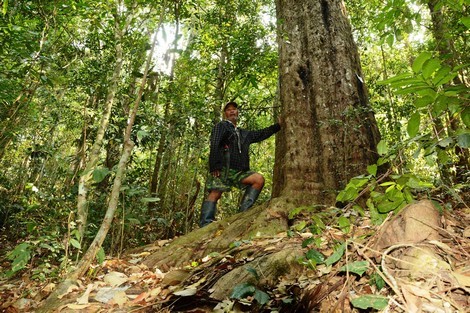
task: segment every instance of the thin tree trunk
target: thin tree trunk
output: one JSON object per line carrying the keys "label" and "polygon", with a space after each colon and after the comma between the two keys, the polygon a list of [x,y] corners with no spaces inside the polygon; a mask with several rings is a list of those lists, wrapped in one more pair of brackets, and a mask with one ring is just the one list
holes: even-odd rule
{"label": "thin tree trunk", "polygon": [[83,110],[83,124],[82,129],[81,136],[77,145],[74,161],[71,166],[71,173],[73,174],[68,176],[65,183],[65,187],[68,188],[75,184],[77,175],[83,168],[86,162],[86,146],[87,148],[86,141],[87,143],[88,125],[86,115],[86,111],[89,103],[91,102],[93,107],[96,102],[96,96],[90,96],[85,103]]}
{"label": "thin tree trunk", "polygon": [[[168,134],[172,132],[168,128],[170,127],[165,127],[161,129],[161,135],[158,147],[150,184],[150,194],[155,195],[159,189],[159,182],[161,178],[161,170],[162,160],[164,156],[166,150],[167,140]],[[173,48],[176,52],[177,49],[179,36],[179,2],[176,2],[175,5],[176,27],[175,32],[175,36],[173,42]],[[163,120],[164,125],[169,125],[169,112],[171,104],[168,99],[165,104]],[[170,68],[169,83],[170,92],[173,85],[174,77],[174,68],[176,60],[176,57],[173,57]],[[156,204],[155,202],[149,202],[148,207],[150,214],[154,214],[153,213],[152,209],[155,208]]]}
{"label": "thin tree trunk", "polygon": [[[432,33],[435,40],[437,49],[442,59],[453,69],[458,62],[458,54],[453,47],[452,41],[448,33],[444,16],[443,7],[438,7],[439,1],[435,0],[428,0],[427,5],[430,11],[432,24]],[[465,183],[467,178],[466,176],[470,169],[469,163],[470,155],[469,149],[456,146],[454,151],[457,157],[457,161],[455,163],[456,170],[454,174],[451,166],[449,163],[440,167],[440,172],[443,182],[449,185],[456,183]],[[448,119],[449,121],[449,126],[447,129],[447,135],[450,136],[459,128],[458,119],[453,118],[449,113]],[[453,85],[461,85],[464,83],[458,74],[453,80]],[[442,123],[438,118],[434,118],[435,128],[439,129],[439,130],[443,128]]]}
{"label": "thin tree trunk", "polygon": [[88,192],[91,182],[93,171],[98,163],[100,158],[100,153],[102,148],[104,135],[108,126],[115,97],[117,90],[123,62],[122,39],[123,30],[122,30],[118,20],[116,18],[115,23],[115,38],[116,42],[115,51],[116,61],[108,92],[103,113],[97,133],[89,158],[84,171],[79,180],[77,204],[78,230],[79,229],[80,238],[83,238],[85,231],[87,222],[88,208],[87,198]]}

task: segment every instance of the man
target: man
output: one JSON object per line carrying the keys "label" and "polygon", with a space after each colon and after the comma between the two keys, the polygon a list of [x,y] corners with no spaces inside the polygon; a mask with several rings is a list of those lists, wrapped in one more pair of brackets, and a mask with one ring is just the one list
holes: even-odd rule
{"label": "man", "polygon": [[264,185],[265,180],[261,174],[250,171],[249,158],[249,147],[251,143],[259,142],[268,138],[280,130],[281,126],[279,122],[269,127],[256,131],[252,131],[238,128],[237,125],[239,114],[237,102],[230,101],[225,105],[223,110],[225,119],[215,125],[212,131],[210,141],[209,169],[210,173],[207,180],[207,188],[209,191],[209,195],[203,203],[201,208],[200,227],[205,226],[215,220],[216,209],[217,201],[220,199],[223,192],[228,191],[234,186],[245,190],[239,209],[240,212],[248,210],[256,201]]}

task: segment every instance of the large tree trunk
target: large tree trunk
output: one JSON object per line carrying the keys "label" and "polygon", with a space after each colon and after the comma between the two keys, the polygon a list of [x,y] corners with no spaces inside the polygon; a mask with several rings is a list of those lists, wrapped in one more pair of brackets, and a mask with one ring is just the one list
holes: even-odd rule
{"label": "large tree trunk", "polygon": [[363,80],[357,48],[353,40],[350,24],[342,1],[338,0],[277,0],[279,59],[280,100],[285,122],[285,127],[277,138],[277,145],[273,195],[294,198],[303,204],[312,203],[327,205],[333,204],[338,190],[342,189],[350,178],[365,172],[366,166],[376,161],[376,145],[380,138],[374,116],[368,104],[367,93]]}

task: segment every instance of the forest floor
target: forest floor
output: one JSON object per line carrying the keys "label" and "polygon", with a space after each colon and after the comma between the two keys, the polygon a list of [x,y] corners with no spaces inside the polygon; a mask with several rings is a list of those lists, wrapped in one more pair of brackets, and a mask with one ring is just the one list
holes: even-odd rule
{"label": "forest floor", "polygon": [[[61,297],[61,305],[55,312],[358,312],[362,310],[392,312],[465,312],[470,306],[470,209],[464,206],[438,215],[438,226],[432,225],[432,218],[424,209],[414,207],[399,217],[389,218],[380,225],[372,225],[369,218],[362,217],[346,231],[337,225],[324,225],[321,232],[316,235],[304,230],[284,232],[272,237],[241,241],[236,244],[239,251],[245,247],[257,253],[242,257],[235,257],[229,253],[213,253],[200,260],[194,260],[180,268],[155,269],[146,267],[141,261],[154,250],[172,241],[161,241],[120,258],[108,258],[101,264],[92,265],[87,276],[83,277]],[[234,286],[231,296],[220,301],[211,297],[218,276],[214,273],[226,272],[250,262],[253,258],[291,248],[301,249],[306,257],[299,259],[300,269],[295,275],[281,276],[273,287],[263,284],[262,274],[252,268],[253,283]],[[31,269],[9,280],[0,279],[0,312],[33,312],[55,287],[58,282],[31,280]],[[0,257],[0,270],[4,271],[12,265],[4,257]],[[418,216],[420,220],[426,220],[427,228],[421,229],[412,222]],[[419,238],[425,233],[426,239]]]}

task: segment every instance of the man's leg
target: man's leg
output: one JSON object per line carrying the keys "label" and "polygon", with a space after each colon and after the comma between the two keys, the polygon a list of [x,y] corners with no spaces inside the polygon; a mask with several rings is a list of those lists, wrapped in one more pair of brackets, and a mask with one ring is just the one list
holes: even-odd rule
{"label": "man's leg", "polygon": [[246,189],[239,208],[239,211],[242,212],[247,210],[253,206],[259,195],[264,186],[265,180],[261,174],[257,173],[254,173],[249,176],[241,180],[241,184],[248,185]]}
{"label": "man's leg", "polygon": [[208,197],[206,199],[203,203],[201,209],[201,213],[199,225],[201,227],[203,227],[215,220],[216,208],[217,202],[220,198],[223,192],[215,190],[211,190],[209,193]]}

